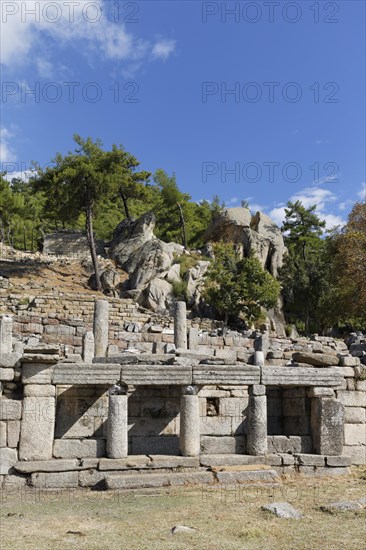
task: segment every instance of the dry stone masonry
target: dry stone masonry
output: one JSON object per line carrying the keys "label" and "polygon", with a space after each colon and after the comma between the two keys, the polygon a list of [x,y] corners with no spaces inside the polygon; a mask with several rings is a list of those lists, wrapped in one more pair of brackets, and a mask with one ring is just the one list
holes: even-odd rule
{"label": "dry stone masonry", "polygon": [[299,472],[308,475],[335,475],[346,473],[351,464],[365,464],[366,367],[363,362],[366,355],[366,341],[362,335],[353,335],[347,344],[329,337],[295,338],[279,338],[268,332],[229,332],[223,337],[216,331],[204,331],[187,320],[185,304],[176,304],[174,327],[149,322],[146,333],[135,323],[120,318],[124,340],[111,340],[111,317],[114,313],[107,300],[95,302],[93,332],[85,330],[78,348],[69,350],[58,342],[20,335],[14,329],[15,322],[8,314],[0,317],[0,481],[3,487],[26,485],[41,488],[86,487],[131,488],[198,483],[269,481],[276,479],[279,474]]}

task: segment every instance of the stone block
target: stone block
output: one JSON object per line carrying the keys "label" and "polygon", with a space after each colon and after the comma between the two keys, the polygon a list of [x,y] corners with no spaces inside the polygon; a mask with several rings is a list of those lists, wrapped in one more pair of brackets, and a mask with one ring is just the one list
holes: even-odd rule
{"label": "stone block", "polygon": [[19,456],[20,460],[46,460],[52,458],[52,447],[54,435],[55,415],[55,397],[25,397],[23,401],[23,417],[21,425],[21,431],[19,449]]}
{"label": "stone block", "polygon": [[344,441],[345,445],[366,445],[366,424],[344,424],[344,433],[345,439]]}
{"label": "stone block", "polygon": [[105,479],[107,489],[129,489],[150,488],[176,486],[180,486],[207,483],[214,483],[214,478],[212,472],[193,472],[175,473],[156,474],[140,474],[106,475]]}
{"label": "stone block", "polygon": [[351,367],[341,366],[339,367],[333,367],[336,371],[336,372],[340,373],[343,377],[348,377],[353,378],[355,375],[355,369]]}
{"label": "stone block", "polygon": [[140,365],[130,365],[122,366],[122,372],[121,379],[123,383],[136,386],[137,385],[188,385],[192,383],[192,367],[183,365]]}
{"label": "stone block", "polygon": [[310,368],[293,366],[289,367],[275,367],[265,366],[262,371],[261,383],[265,385],[280,386],[301,386],[305,387],[318,386],[323,386],[336,387],[340,385],[343,379],[342,375],[332,368]]}
{"label": "stone block", "polygon": [[7,445],[7,423],[3,421],[0,421],[0,448],[8,446]]}
{"label": "stone block", "polygon": [[47,461],[21,461],[16,463],[14,467],[17,471],[23,473],[46,472],[57,472],[70,471],[77,470],[79,463],[77,459],[69,460],[52,459]]}
{"label": "stone block", "polygon": [[358,357],[348,356],[341,356],[340,359],[340,364],[341,366],[350,367],[357,366],[360,364],[360,360]]}
{"label": "stone block", "polygon": [[277,455],[256,456],[240,454],[211,454],[213,455],[200,456],[200,462],[201,466],[210,467],[221,467],[244,466],[258,465],[258,470],[261,466],[266,465],[280,466],[282,463],[281,457]]}
{"label": "stone block", "polygon": [[121,367],[119,364],[83,363],[74,363],[70,364],[66,363],[58,363],[55,368],[52,380],[53,384],[78,385],[113,385],[119,383],[121,378]]}
{"label": "stone block", "polygon": [[343,449],[343,455],[346,456],[350,457],[352,464],[357,465],[366,465],[366,447],[361,445],[357,445],[359,446],[344,446]]}
{"label": "stone block", "polygon": [[219,398],[219,412],[220,416],[225,416],[223,417],[229,416],[233,417],[239,420],[242,420],[244,415],[245,417],[247,413],[247,409],[249,402],[249,398],[237,398],[232,397],[228,398]]}
{"label": "stone block", "polygon": [[311,405],[311,423],[314,449],[316,453],[327,455],[338,455],[342,454],[343,441],[344,437],[343,433],[344,411],[344,407],[340,401],[330,398],[313,398]]}
{"label": "stone block", "polygon": [[101,439],[59,439],[54,441],[53,448],[53,455],[57,458],[72,458],[95,457],[100,457],[105,456],[105,440]]}
{"label": "stone block", "polygon": [[268,452],[273,453],[312,453],[312,440],[311,436],[289,436],[278,435],[274,436],[267,436]]}
{"label": "stone block", "polygon": [[329,467],[347,467],[351,465],[351,458],[347,456],[327,456],[326,459],[326,465]]}
{"label": "stone block", "polygon": [[16,449],[6,448],[0,448],[0,475],[5,475],[9,474],[14,466],[18,460],[18,453]]}
{"label": "stone block", "polygon": [[306,363],[315,366],[324,367],[335,366],[339,364],[339,358],[336,356],[327,354],[306,352],[297,352],[293,354],[293,361],[301,363]]}
{"label": "stone block", "polygon": [[13,421],[8,421],[7,442],[8,447],[12,448],[16,448],[18,446],[20,435],[20,421],[16,420],[11,420]]}
{"label": "stone block", "polygon": [[169,435],[174,435],[178,433],[177,419],[176,417],[148,418],[139,417],[135,418],[131,417],[128,420],[128,426],[129,436],[146,436]]}
{"label": "stone block", "polygon": [[27,384],[24,388],[24,397],[54,397],[56,393],[56,389],[55,386],[46,384]]}
{"label": "stone block", "polygon": [[364,392],[366,392],[366,380],[358,380],[357,378],[356,383],[356,387],[357,391]]}
{"label": "stone block", "polygon": [[[113,471],[135,469],[146,469],[150,466],[151,462],[150,458],[145,455],[140,456],[131,456],[124,458],[116,459],[102,458],[99,460],[98,469],[102,471]],[[170,458],[175,458],[174,456]]]}
{"label": "stone block", "polygon": [[244,436],[221,436],[221,437],[201,435],[200,442],[200,448],[201,454],[207,455],[220,454],[226,455],[227,454],[233,454],[238,453],[242,454],[245,452],[246,444],[246,440]]}
{"label": "stone block", "polygon": [[366,409],[362,407],[345,407],[345,423],[347,424],[351,424],[366,423]]}
{"label": "stone block", "polygon": [[318,477],[336,477],[340,475],[348,475],[349,473],[349,468],[345,467],[317,467],[315,470],[315,476]]}
{"label": "stone block", "polygon": [[307,392],[307,396],[310,398],[321,397],[334,397],[335,393],[333,389],[332,388],[322,387],[311,387],[313,388],[309,388]]}
{"label": "stone block", "polygon": [[252,396],[262,396],[266,395],[266,387],[263,385],[255,384],[249,387],[249,395]]}
{"label": "stone block", "polygon": [[148,468],[153,469],[172,468],[174,469],[179,468],[199,468],[200,462],[199,457],[193,456],[175,456],[153,455],[149,455],[151,461],[148,465]]}
{"label": "stone block", "polygon": [[20,353],[4,353],[0,352],[0,367],[3,368],[16,368],[21,366],[21,360],[22,354]]}
{"label": "stone block", "polygon": [[295,458],[299,466],[324,466],[325,464],[325,457],[321,455],[307,454],[297,454],[296,453]]}
{"label": "stone block", "polygon": [[14,378],[14,371],[13,369],[5,368],[0,368],[0,381],[4,382],[8,382],[13,380]]}
{"label": "stone block", "polygon": [[270,469],[268,470],[239,471],[220,471],[216,473],[216,477],[219,483],[224,483],[233,484],[238,483],[259,482],[257,481],[268,482],[279,481],[279,476],[275,470]]}
{"label": "stone block", "polygon": [[232,350],[224,349],[215,349],[215,351],[214,356],[218,358],[225,359],[235,363],[237,359],[237,352]]}
{"label": "stone block", "polygon": [[201,364],[193,367],[193,383],[200,385],[215,385],[219,384],[232,385],[248,385],[259,384],[260,380],[260,368],[255,366],[243,365],[207,365]]}
{"label": "stone block", "polygon": [[0,397],[0,420],[20,420],[22,413],[22,402],[18,400],[14,400]]}
{"label": "stone block", "polygon": [[67,472],[48,473],[44,473],[40,472],[31,474],[31,485],[36,488],[40,488],[45,489],[52,488],[56,489],[61,488],[73,488],[78,486],[78,478],[79,476],[77,471],[65,471]]}
{"label": "stone block", "polygon": [[200,422],[200,431],[201,435],[209,435],[216,436],[221,435],[223,436],[232,435],[232,417],[214,416],[212,417],[201,417]]}
{"label": "stone block", "polygon": [[52,377],[54,369],[54,365],[49,365],[46,363],[23,363],[22,370],[22,384],[46,384],[50,385],[52,382]]}
{"label": "stone block", "polygon": [[134,436],[130,438],[131,442],[130,449],[131,449],[129,454],[137,455],[148,454],[157,454],[178,455],[180,454],[179,445],[179,440],[178,436],[152,436],[138,437]]}
{"label": "stone block", "polygon": [[366,394],[362,392],[358,392],[339,390],[337,394],[339,400],[344,406],[349,407],[366,407]]}

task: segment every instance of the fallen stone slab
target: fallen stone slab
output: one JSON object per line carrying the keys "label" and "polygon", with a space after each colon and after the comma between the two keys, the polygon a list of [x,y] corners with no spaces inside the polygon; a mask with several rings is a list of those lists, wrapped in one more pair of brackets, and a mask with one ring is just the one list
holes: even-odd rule
{"label": "fallen stone slab", "polygon": [[60,357],[58,353],[57,354],[37,353],[25,353],[22,359],[23,363],[43,363],[50,364],[57,363],[60,359]]}
{"label": "fallen stone slab", "polygon": [[327,354],[320,353],[304,352],[295,352],[293,355],[293,360],[296,362],[300,362],[308,364],[319,367],[335,366],[339,365],[339,357]]}
{"label": "fallen stone slab", "polygon": [[348,501],[340,501],[329,503],[320,507],[322,511],[330,513],[339,512],[355,511],[362,510],[366,508],[366,499],[358,499],[360,500]]}
{"label": "fallen stone slab", "polygon": [[298,520],[303,518],[303,514],[302,514],[290,504],[286,502],[276,502],[266,505],[262,506],[261,509],[265,511],[268,511],[274,514],[278,517],[286,519],[294,519]]}
{"label": "fallen stone slab", "polygon": [[64,460],[56,460],[40,461],[20,461],[15,464],[14,467],[17,471],[23,473],[46,472],[59,472],[75,470],[78,468],[78,460],[74,459]]}
{"label": "fallen stone slab", "polygon": [[105,481],[107,489],[128,489],[149,488],[162,487],[177,486],[192,485],[204,483],[214,483],[214,478],[212,472],[193,472],[191,473],[166,473],[162,474],[156,473],[121,475],[116,474],[114,475],[110,474],[105,476]]}

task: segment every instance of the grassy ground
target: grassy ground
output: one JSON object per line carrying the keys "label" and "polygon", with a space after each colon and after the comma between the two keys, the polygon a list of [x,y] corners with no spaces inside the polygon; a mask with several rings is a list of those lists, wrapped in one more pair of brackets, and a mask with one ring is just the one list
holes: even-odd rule
{"label": "grassy ground", "polygon": [[[366,534],[366,511],[327,513],[320,510],[320,505],[342,499],[357,499],[366,497],[366,475],[358,473],[342,478],[312,479],[299,477],[285,480],[281,486],[254,485],[250,486],[229,485],[213,488],[204,487],[165,489],[134,492],[95,492],[78,489],[54,491],[18,490],[3,492],[0,517],[0,550],[23,549],[52,550],[77,548],[90,550],[118,549],[122,550],[159,549],[174,550],[192,548],[201,550],[216,549],[321,549],[328,550],[365,548]],[[301,521],[280,519],[260,509],[263,504],[284,500],[288,501],[305,515]],[[171,528],[176,525],[184,525],[197,529],[192,533],[171,534]]]}

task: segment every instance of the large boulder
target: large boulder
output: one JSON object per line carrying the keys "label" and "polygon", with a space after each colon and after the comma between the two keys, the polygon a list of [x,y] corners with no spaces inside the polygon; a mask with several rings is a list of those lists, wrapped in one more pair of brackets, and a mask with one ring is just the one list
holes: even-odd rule
{"label": "large boulder", "polygon": [[262,212],[257,212],[253,217],[249,209],[237,207],[224,209],[216,214],[206,233],[206,242],[223,240],[225,242],[230,242],[243,246],[243,254],[248,255],[253,251],[260,261],[262,266],[270,272],[275,278],[278,274],[278,271],[283,262],[283,257],[286,251],[283,238],[281,231],[274,221]]}
{"label": "large boulder", "polygon": [[173,305],[174,299],[173,288],[171,284],[164,279],[154,278],[147,286],[141,295],[140,300],[141,305],[155,312],[162,312],[171,309]]}
{"label": "large boulder", "polygon": [[137,220],[124,220],[119,224],[114,232],[111,244],[110,243],[109,254],[112,259],[129,274],[131,289],[143,289],[152,280],[170,269],[175,254],[179,255],[183,253],[183,246],[173,243],[166,243],[158,239],[153,232],[155,225],[155,217],[153,213],[149,212]]}

